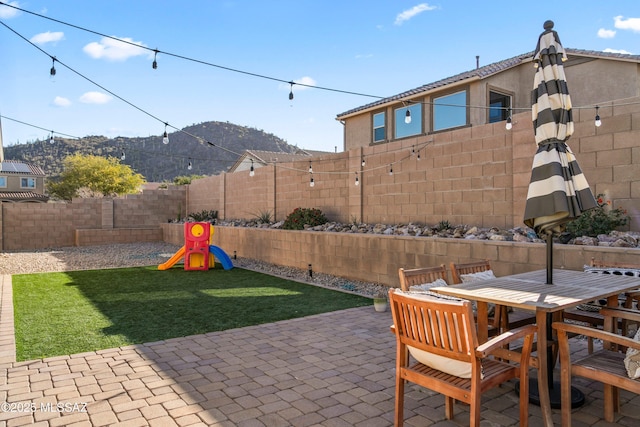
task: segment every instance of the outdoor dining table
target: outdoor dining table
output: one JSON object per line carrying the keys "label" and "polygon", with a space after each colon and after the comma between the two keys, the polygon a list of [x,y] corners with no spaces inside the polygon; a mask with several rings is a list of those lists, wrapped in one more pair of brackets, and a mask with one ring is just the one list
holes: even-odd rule
{"label": "outdoor dining table", "polygon": [[[477,316],[478,338],[481,343],[488,341],[488,303],[492,303],[535,312],[537,328],[537,347],[536,358],[532,360],[532,365],[538,368],[538,391],[544,426],[553,426],[549,388],[549,377],[552,373],[554,361],[550,359],[547,350],[551,337],[550,318],[556,321],[562,321],[562,311],[593,300],[607,299],[607,306],[618,307],[618,294],[640,287],[640,278],[614,275],[605,275],[561,269],[553,269],[553,284],[547,284],[547,270],[539,270],[491,279],[442,287],[431,288],[430,290],[446,295],[464,299],[477,301]],[[509,351],[505,349],[504,358],[510,360]]]}

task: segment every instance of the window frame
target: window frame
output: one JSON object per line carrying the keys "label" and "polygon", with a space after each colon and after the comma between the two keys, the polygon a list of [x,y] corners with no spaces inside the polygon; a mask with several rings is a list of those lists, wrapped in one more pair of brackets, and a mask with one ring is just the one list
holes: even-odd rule
{"label": "window frame", "polygon": [[[385,110],[381,110],[372,114],[372,144],[378,144],[386,142],[387,140],[386,132],[387,128],[386,123],[387,125],[387,115]],[[382,125],[376,127],[376,116],[382,115]],[[382,133],[383,139],[376,139],[376,130],[382,129]]]}
{"label": "window frame", "polygon": [[[23,189],[34,189],[37,187],[37,183],[36,178],[30,177],[21,177],[20,180],[20,188]],[[24,181],[26,180],[27,185],[23,185]],[[29,185],[32,181],[33,185]]]}
{"label": "window frame", "polygon": [[[424,133],[423,126],[423,110],[421,101],[413,101],[394,109],[393,113],[394,125],[394,140],[412,137],[423,134]],[[401,135],[397,133],[405,127],[415,128],[413,127],[418,127],[414,132]],[[404,122],[407,110],[411,111],[411,123],[407,124]]]}
{"label": "window frame", "polygon": [[[466,127],[470,125],[470,118],[469,97],[470,93],[468,84],[464,86],[460,86],[440,93],[431,97],[431,103],[432,107],[431,116],[431,126],[432,132],[436,132],[449,131],[455,129]],[[438,110],[438,106],[437,101],[439,100],[460,93],[465,93],[464,112],[465,116],[464,123],[446,127],[436,128],[436,122]],[[445,105],[440,105],[441,108],[462,108]]]}
{"label": "window frame", "polygon": [[[513,92],[502,89],[496,87],[488,86],[487,89],[487,106],[486,123],[498,123],[507,120],[511,112],[512,113],[514,102],[514,94]],[[500,107],[504,113],[500,120],[491,121],[491,112],[493,107],[491,105],[491,94],[494,93],[509,98],[509,105],[505,107]]]}

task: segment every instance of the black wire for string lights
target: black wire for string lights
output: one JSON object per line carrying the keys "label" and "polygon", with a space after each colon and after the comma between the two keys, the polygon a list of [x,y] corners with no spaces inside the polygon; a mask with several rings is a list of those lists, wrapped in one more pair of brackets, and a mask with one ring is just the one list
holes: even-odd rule
{"label": "black wire for string lights", "polygon": [[79,137],[59,132],[55,131],[29,123],[12,118],[4,115],[0,115],[0,119],[5,119],[18,123],[35,128],[59,135],[64,136],[71,138],[77,139],[81,139],[83,138]]}

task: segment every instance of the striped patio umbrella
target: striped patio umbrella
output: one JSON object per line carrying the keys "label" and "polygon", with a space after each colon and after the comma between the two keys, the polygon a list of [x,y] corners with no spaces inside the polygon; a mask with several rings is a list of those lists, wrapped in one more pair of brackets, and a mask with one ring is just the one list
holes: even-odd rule
{"label": "striped patio umbrella", "polygon": [[533,59],[537,68],[532,93],[532,117],[536,143],[538,147],[533,161],[532,172],[525,209],[524,223],[535,230],[538,235],[547,241],[547,281],[552,284],[552,237],[564,231],[566,223],[578,217],[585,211],[597,206],[595,199],[573,153],[566,142],[573,133],[574,127],[571,102],[564,71],[563,63],[568,58],[551,21],[545,21],[544,26],[545,31],[540,35]]}

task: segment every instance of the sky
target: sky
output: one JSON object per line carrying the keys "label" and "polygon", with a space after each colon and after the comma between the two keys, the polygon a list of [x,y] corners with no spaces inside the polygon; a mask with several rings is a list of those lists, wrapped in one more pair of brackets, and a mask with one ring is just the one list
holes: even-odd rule
{"label": "sky", "polygon": [[[343,126],[335,117],[345,111],[475,68],[477,55],[482,66],[534,50],[545,20],[552,19],[564,47],[640,55],[640,2],[636,0],[571,0],[559,1],[447,0],[428,2],[400,0],[186,0],[182,2],[159,0],[0,0],[0,111],[4,146],[46,139],[51,135],[82,137],[90,135],[144,137],[168,132],[205,121],[226,121],[273,134],[300,148],[334,152],[343,150]],[[125,43],[104,36],[130,41]],[[158,68],[151,67],[155,57]],[[51,77],[52,64],[57,72]],[[288,98],[293,86],[293,99]]]}

